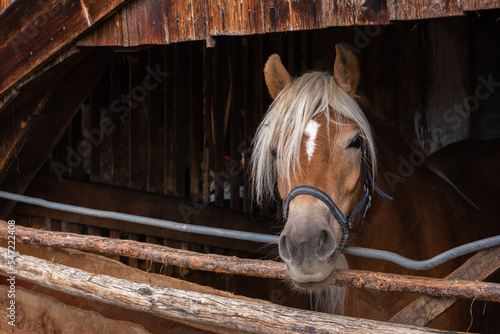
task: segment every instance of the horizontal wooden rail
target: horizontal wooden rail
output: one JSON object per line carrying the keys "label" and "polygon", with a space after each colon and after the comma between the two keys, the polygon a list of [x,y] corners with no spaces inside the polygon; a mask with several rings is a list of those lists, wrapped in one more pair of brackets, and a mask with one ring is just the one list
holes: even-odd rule
{"label": "horizontal wooden rail", "polygon": [[[15,277],[52,289],[72,295],[132,310],[140,311],[172,319],[177,319],[200,324],[213,325],[254,333],[400,333],[445,333],[437,330],[368,320],[360,321],[354,318],[301,310],[269,304],[258,303],[159,286],[134,282],[105,275],[96,275],[82,270],[53,263],[26,255],[17,255],[16,260]],[[8,249],[1,247],[0,252],[0,271],[7,272],[12,271],[8,264]]]}
{"label": "horizontal wooden rail", "polygon": [[[60,232],[46,231],[18,226],[16,226],[16,239],[20,242],[62,248],[70,248],[99,253],[125,256],[199,270],[210,271],[266,278],[289,279],[285,264],[273,261],[254,260],[220,255],[199,253],[129,240],[113,239],[102,237]],[[333,279],[332,284],[350,287],[363,288],[380,291],[392,291],[409,292],[441,297],[481,300],[485,301],[500,302],[500,284],[459,280],[451,280],[379,273],[357,270],[339,270]],[[9,231],[7,222],[0,221],[0,237],[4,239],[8,236]]]}

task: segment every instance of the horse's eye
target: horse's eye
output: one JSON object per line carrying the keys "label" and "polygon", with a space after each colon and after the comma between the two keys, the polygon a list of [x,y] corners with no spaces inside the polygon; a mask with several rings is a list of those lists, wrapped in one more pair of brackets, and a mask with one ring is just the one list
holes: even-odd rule
{"label": "horse's eye", "polygon": [[358,135],[354,138],[354,140],[349,144],[348,148],[353,148],[358,149],[363,145],[364,139],[362,136]]}
{"label": "horse's eye", "polygon": [[272,149],[271,152],[272,157],[275,159],[277,158],[277,150],[276,149]]}

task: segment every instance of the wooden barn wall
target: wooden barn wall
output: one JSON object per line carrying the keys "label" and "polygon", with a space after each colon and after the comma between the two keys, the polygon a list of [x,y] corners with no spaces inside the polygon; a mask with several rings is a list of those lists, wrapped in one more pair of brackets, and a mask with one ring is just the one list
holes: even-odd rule
{"label": "wooden barn wall", "polygon": [[[239,37],[218,37],[215,48],[206,48],[204,40],[145,48],[134,52],[115,52],[110,67],[87,99],[42,170],[26,193],[44,198],[52,194],[59,200],[91,207],[101,202],[106,209],[190,222],[190,218],[203,217],[210,226],[221,226],[220,216],[243,212],[249,228],[269,228],[270,233],[279,233],[280,223],[272,223],[279,211],[279,204],[260,209],[252,204],[247,170],[252,135],[271,101],[265,86],[262,71],[266,58],[273,53],[279,53],[291,74],[297,76],[309,70],[333,71],[334,43],[346,42],[360,58],[362,77],[360,89],[372,103],[377,111],[412,147],[430,153],[443,146],[461,139],[500,137],[500,120],[498,83],[500,79],[498,10],[460,17],[413,22],[401,22],[387,26],[346,27]],[[262,258],[270,249],[241,242],[225,242],[205,237],[169,235],[156,229],[117,222],[105,222],[68,215],[59,215],[24,205],[18,205],[14,212],[17,221],[31,226],[137,240],[204,252]],[[135,267],[179,277],[253,297],[269,299],[286,305],[308,307],[307,296],[290,296],[286,286],[278,282],[204,273],[123,258],[123,262]],[[477,88],[484,80],[493,82],[487,89],[481,88],[481,96],[490,93],[487,97],[478,97]],[[463,104],[478,100],[479,104],[468,113]],[[213,208],[223,209],[219,215],[202,215]],[[169,198],[169,206],[164,209],[164,199]]]}

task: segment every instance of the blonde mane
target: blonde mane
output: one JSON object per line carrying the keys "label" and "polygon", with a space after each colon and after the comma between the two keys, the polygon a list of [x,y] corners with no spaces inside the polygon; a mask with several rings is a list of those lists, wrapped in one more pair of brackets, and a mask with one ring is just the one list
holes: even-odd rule
{"label": "blonde mane", "polygon": [[[294,80],[283,89],[276,97],[258,128],[253,144],[251,166],[252,180],[257,202],[262,205],[267,199],[272,199],[278,175],[281,179],[289,182],[300,170],[299,160],[302,137],[306,126],[310,120],[318,116],[323,115],[340,130],[342,125],[337,121],[344,117],[355,122],[359,127],[362,134],[366,139],[367,152],[374,170],[376,163],[374,143],[369,123],[356,101],[336,85],[332,76],[324,72],[310,72]],[[335,139],[331,144],[330,151],[335,145]],[[273,158],[272,150],[275,150],[276,158]],[[334,117],[329,116],[332,110]]]}

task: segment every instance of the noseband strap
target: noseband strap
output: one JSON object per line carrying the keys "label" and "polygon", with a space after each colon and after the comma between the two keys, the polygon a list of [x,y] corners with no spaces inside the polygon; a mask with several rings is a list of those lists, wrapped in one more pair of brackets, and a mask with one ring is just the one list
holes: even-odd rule
{"label": "noseband strap", "polygon": [[285,223],[288,217],[288,212],[290,203],[297,195],[309,195],[317,198],[327,205],[331,212],[342,228],[344,232],[341,248],[342,249],[347,239],[349,231],[353,226],[353,222],[361,211],[365,208],[361,223],[358,230],[361,230],[365,217],[368,210],[371,205],[371,197],[369,193],[369,182],[373,185],[375,191],[384,198],[392,201],[393,198],[384,193],[376,184],[370,172],[369,167],[366,162],[366,153],[363,149],[362,158],[362,164],[364,180],[364,190],[361,198],[358,204],[349,215],[345,216],[328,194],[320,189],[312,186],[304,185],[298,186],[292,189],[285,200],[283,210]]}

